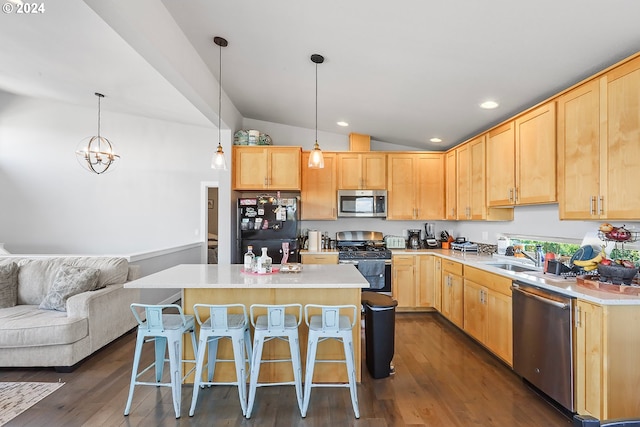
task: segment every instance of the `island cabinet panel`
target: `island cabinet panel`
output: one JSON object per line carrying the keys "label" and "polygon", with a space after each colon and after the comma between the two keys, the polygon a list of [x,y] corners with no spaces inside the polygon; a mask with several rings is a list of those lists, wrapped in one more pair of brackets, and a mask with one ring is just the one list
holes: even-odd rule
{"label": "island cabinet panel", "polygon": [[464,298],[463,279],[463,264],[445,259],[442,262],[442,304],[441,312],[443,316],[460,328],[463,328],[464,311],[463,302]]}
{"label": "island cabinet panel", "polygon": [[640,354],[640,312],[637,305],[628,306],[612,305],[603,306],[578,299],[575,320],[576,352],[575,376],[576,380],[576,405],[578,413],[592,415],[600,419],[631,418],[640,418],[640,401],[637,396],[640,385],[640,369],[638,365],[638,354]]}
{"label": "island cabinet panel", "polygon": [[323,152],[324,164],[324,168],[320,169],[312,168],[307,167],[309,156],[309,152],[302,152],[302,175],[301,200],[301,220],[337,220],[337,153]]}
{"label": "island cabinet panel", "polygon": [[640,56],[614,68],[599,78],[589,81],[559,97],[557,101],[558,109],[558,176],[559,210],[561,219],[599,219],[632,220],[640,217],[640,200],[637,196],[636,186],[631,184],[637,180],[637,172],[640,168],[640,73]]}
{"label": "island cabinet panel", "polygon": [[285,190],[300,190],[301,186],[300,165],[301,147],[279,146],[233,146],[232,188],[236,190],[260,190],[264,189]]}
{"label": "island cabinet panel", "polygon": [[[184,289],[183,304],[185,313],[192,314],[194,303],[211,303],[220,304],[243,303],[248,309],[251,304],[286,304],[290,303],[335,305],[350,304],[360,307],[361,297],[361,288],[342,289],[338,288],[324,289],[257,288],[253,289],[240,288],[238,289]],[[321,363],[316,365],[314,373],[314,382],[348,382],[344,363]],[[266,363],[261,366],[260,381],[275,382],[293,381],[291,365],[286,363]],[[344,360],[343,346],[335,340],[328,340],[318,346],[317,359]],[[273,340],[264,344],[263,359],[289,358],[288,343],[278,340]],[[235,370],[232,363],[216,366],[215,381],[235,381]],[[308,329],[303,320],[299,328],[299,340],[303,373],[305,370]],[[219,358],[233,359],[230,343],[224,340],[219,343]],[[360,329],[357,325],[353,331],[355,361],[361,360],[360,350]],[[184,345],[185,359],[193,359],[193,353],[190,345]],[[361,364],[356,362],[357,381],[361,381]],[[192,376],[186,380],[193,383]]]}
{"label": "island cabinet panel", "polygon": [[349,153],[338,153],[338,189],[386,189],[386,153],[369,152],[365,153],[347,152]]}
{"label": "island cabinet panel", "polygon": [[324,254],[313,254],[301,253],[301,260],[302,264],[338,264],[338,253]]}
{"label": "island cabinet panel", "polygon": [[387,155],[388,175],[388,181],[387,185],[388,193],[388,220],[419,220],[444,219],[444,166],[442,153],[409,153],[391,153]]}

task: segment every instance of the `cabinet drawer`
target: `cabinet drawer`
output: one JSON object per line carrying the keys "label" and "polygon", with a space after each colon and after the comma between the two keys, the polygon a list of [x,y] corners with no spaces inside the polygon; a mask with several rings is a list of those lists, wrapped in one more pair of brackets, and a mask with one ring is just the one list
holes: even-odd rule
{"label": "cabinet drawer", "polygon": [[303,264],[338,264],[338,253],[334,254],[301,254],[301,260]]}
{"label": "cabinet drawer", "polygon": [[442,270],[456,275],[462,276],[463,272],[463,265],[460,263],[444,259],[443,258],[442,265]]}
{"label": "cabinet drawer", "polygon": [[511,296],[511,288],[512,280],[506,277],[487,272],[473,267],[467,267],[465,270],[465,279],[467,279],[485,287],[508,296]]}
{"label": "cabinet drawer", "polygon": [[392,256],[392,262],[394,266],[412,266],[414,263],[415,256],[413,255],[396,255]]}

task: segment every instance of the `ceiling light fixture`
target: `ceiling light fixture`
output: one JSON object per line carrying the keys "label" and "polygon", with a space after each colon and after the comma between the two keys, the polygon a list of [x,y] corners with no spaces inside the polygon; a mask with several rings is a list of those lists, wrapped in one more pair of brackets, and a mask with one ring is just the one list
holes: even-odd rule
{"label": "ceiling light fixture", "polygon": [[498,102],[494,101],[486,101],[480,104],[480,106],[481,108],[486,109],[494,109],[498,107],[499,106]]}
{"label": "ceiling light fixture", "polygon": [[437,137],[434,137],[430,139],[430,142],[437,143],[443,142],[442,141],[442,139]]}
{"label": "ceiling light fixture", "polygon": [[337,125],[343,127],[348,127],[349,125],[349,123],[344,121],[339,121],[338,120]]}
{"label": "ceiling light fixture", "polygon": [[219,46],[219,76],[218,80],[219,84],[218,109],[218,145],[213,157],[211,167],[218,170],[227,170],[226,162],[221,141],[221,109],[222,87],[222,76],[221,72],[222,68],[222,62],[221,55],[222,47],[226,47],[228,44],[227,40],[221,37],[216,36],[214,39],[214,43]]}
{"label": "ceiling light fixture", "polygon": [[83,141],[89,141],[85,144],[81,143],[79,148],[76,152],[77,159],[82,166],[89,171],[97,174],[101,174],[107,171],[110,167],[120,156],[113,153],[113,147],[110,141],[100,135],[100,122],[101,118],[100,101],[105,95],[96,92],[95,94],[98,98],[98,111],[97,136],[92,136]]}
{"label": "ceiling light fixture", "polygon": [[324,162],[323,155],[318,143],[318,136],[317,138],[318,130],[317,122],[318,100],[318,90],[317,65],[324,62],[324,56],[317,54],[313,54],[310,58],[313,63],[315,63],[315,143],[313,149],[310,153],[309,157],[308,166],[310,168],[319,169],[324,168]]}

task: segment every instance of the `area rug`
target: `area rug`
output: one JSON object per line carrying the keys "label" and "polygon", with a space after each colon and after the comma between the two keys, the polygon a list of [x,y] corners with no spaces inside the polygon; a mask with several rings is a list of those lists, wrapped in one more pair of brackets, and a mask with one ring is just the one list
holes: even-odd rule
{"label": "area rug", "polygon": [[0,382],[0,426],[5,424],[61,387],[65,383],[15,382]]}

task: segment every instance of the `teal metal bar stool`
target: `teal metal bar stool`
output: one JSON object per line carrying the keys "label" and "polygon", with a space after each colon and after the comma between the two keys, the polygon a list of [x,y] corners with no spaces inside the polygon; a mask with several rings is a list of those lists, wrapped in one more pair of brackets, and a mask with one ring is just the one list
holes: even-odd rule
{"label": "teal metal bar stool", "polygon": [[[249,396],[246,414],[246,418],[250,418],[254,403],[257,387],[288,385],[294,385],[299,409],[302,410],[302,372],[298,332],[298,328],[302,320],[302,304],[269,305],[253,304],[250,308],[250,319],[254,329],[254,339],[250,378]],[[259,383],[258,381],[261,363],[277,363],[279,362],[291,362],[293,371],[294,381],[286,382]],[[288,341],[290,352],[290,359],[262,359],[263,344],[274,339]],[[256,316],[255,309],[266,310],[266,314]],[[286,313],[287,309],[297,314]]]}
{"label": "teal metal bar stool", "polygon": [[[172,304],[164,305],[134,304],[130,305],[134,316],[139,323],[128,399],[124,413],[125,416],[129,415],[132,403],[135,386],[140,385],[171,387],[173,403],[176,418],[180,418],[181,390],[183,381],[195,368],[190,369],[183,378],[182,363],[194,363],[195,360],[182,360],[182,339],[184,334],[190,334],[194,353],[197,354],[197,347],[194,326],[194,315],[185,315],[179,305]],[[155,348],[155,361],[138,373],[138,371],[144,342],[154,342]],[[155,367],[155,382],[139,381],[140,376]],[[169,361],[170,373],[170,382],[162,382],[164,363]],[[162,312],[166,309],[175,309],[178,314],[166,314]],[[144,321],[137,310],[143,310],[145,315]],[[165,359],[167,347],[169,359]]]}
{"label": "teal metal bar stool", "polygon": [[[242,304],[217,305],[195,304],[193,308],[196,320],[200,326],[198,349],[196,360],[196,369],[192,399],[189,416],[194,416],[199,391],[203,386],[222,385],[237,385],[239,398],[243,415],[246,415],[247,399],[247,363],[251,361],[252,353],[251,337],[246,307]],[[216,362],[235,362],[236,382],[213,381]],[[217,359],[218,342],[224,338],[231,339],[234,359]],[[207,381],[202,381],[202,374],[205,367],[207,368]],[[202,317],[203,313],[208,313],[209,318],[203,321]],[[208,357],[205,365],[205,354],[208,350]]]}
{"label": "teal metal bar stool", "polygon": [[[352,332],[357,320],[359,319],[357,306],[353,305],[337,305],[333,306],[309,304],[304,307],[304,317],[309,329],[308,339],[303,401],[302,410],[302,417],[306,417],[312,387],[344,387],[350,389],[351,398],[355,419],[360,417],[357,392],[355,361]],[[315,363],[346,363],[348,383],[313,383],[313,376]],[[316,354],[318,343],[330,339],[342,342],[344,350],[345,358],[341,360],[330,360],[326,359],[316,360]],[[353,310],[352,317],[340,314],[342,308],[345,312]],[[310,309],[321,314],[310,314]]]}

